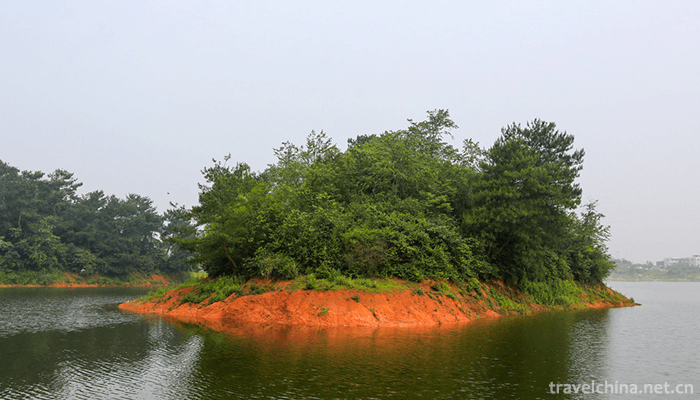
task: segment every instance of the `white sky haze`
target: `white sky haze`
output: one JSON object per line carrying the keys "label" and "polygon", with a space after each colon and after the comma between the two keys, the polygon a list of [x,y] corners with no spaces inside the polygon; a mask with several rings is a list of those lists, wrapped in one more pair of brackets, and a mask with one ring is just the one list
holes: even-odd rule
{"label": "white sky haze", "polygon": [[122,197],[131,192],[150,197],[161,212],[172,202],[191,206],[196,204],[202,169],[227,154],[259,171],[274,161],[273,148],[288,140],[301,145],[311,130],[323,130],[344,150],[347,138],[407,127],[406,119],[423,120],[428,110],[447,108],[460,129],[453,131],[457,148],[466,137],[491,147],[505,125],[541,118],[576,136],[575,146],[586,151],[581,179],[585,201],[596,200],[612,230],[611,255],[640,262],[700,253],[700,1],[357,1],[349,2],[311,1],[6,1],[0,3],[0,159],[20,169],[50,172],[60,167],[74,173],[85,191],[99,190]]}

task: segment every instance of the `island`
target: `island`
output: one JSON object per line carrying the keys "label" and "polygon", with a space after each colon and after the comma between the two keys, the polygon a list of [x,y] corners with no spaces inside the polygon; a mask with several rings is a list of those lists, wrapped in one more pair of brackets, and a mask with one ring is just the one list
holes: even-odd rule
{"label": "island", "polygon": [[[485,284],[474,281],[462,285],[424,281],[420,283],[403,282],[397,279],[347,281],[316,280],[312,285],[306,278],[293,281],[271,281],[267,279],[255,279],[243,285],[227,288],[212,281],[209,292],[203,291],[199,285],[183,285],[178,288],[153,294],[149,297],[118,305],[121,310],[143,314],[153,314],[222,331],[288,326],[319,327],[415,327],[465,323],[482,318],[493,318],[509,315],[524,315],[551,310],[624,307],[638,305],[633,301],[602,285],[581,285],[570,288],[568,297],[536,298],[502,282]],[[234,292],[220,302],[221,293]]]}
{"label": "island", "polygon": [[420,326],[467,322],[475,319],[556,309],[629,306],[637,304],[606,287],[603,282],[614,267],[608,252],[609,227],[601,224],[603,215],[596,210],[596,201],[581,205],[582,189],[576,181],[583,167],[584,150],[573,148],[574,136],[557,130],[555,123],[538,120],[504,127],[492,147],[487,149],[467,138],[459,149],[445,141],[457,127],[446,110],[433,110],[421,123],[410,120],[408,128],[348,139],[347,149],[342,151],[322,132],[313,131],[301,147],[287,142],[274,151],[278,161],[257,173],[242,161],[231,165],[229,156],[202,171],[207,183],[200,186],[199,204],[177,213],[186,224],[176,227],[168,241],[193,254],[189,261],[203,269],[207,279],[152,293],[146,298],[120,305],[120,309],[140,313],[157,314],[222,329],[237,325],[370,326]]}

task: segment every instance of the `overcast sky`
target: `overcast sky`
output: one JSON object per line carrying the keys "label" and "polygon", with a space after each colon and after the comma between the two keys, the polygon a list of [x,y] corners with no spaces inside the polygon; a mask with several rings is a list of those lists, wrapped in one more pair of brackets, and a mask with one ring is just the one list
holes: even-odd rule
{"label": "overcast sky", "polygon": [[123,198],[128,192],[150,197],[162,213],[171,201],[188,206],[196,205],[202,168],[230,153],[234,161],[245,161],[258,171],[275,161],[273,148],[288,140],[301,145],[311,129],[326,131],[343,150],[347,138],[407,127],[406,119],[423,120],[428,110],[447,108],[460,128],[454,132],[457,148],[466,137],[491,147],[504,125],[541,118],[576,136],[575,146],[587,151],[580,180],[586,201],[597,199],[613,234],[609,245],[612,256],[641,262],[700,253],[700,1],[357,1],[347,2],[317,1],[6,1],[0,2],[0,159],[22,170],[69,170],[84,184],[82,193],[100,189]]}

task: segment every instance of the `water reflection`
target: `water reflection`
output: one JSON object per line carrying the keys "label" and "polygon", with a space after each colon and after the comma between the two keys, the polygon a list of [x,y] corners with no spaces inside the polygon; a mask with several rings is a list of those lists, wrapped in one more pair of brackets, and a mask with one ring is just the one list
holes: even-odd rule
{"label": "water reflection", "polygon": [[[553,396],[548,393],[550,383],[578,383],[610,379],[620,373],[616,361],[609,356],[619,347],[619,327],[614,316],[627,315],[624,310],[601,310],[547,313],[534,316],[479,320],[466,325],[420,328],[340,328],[332,329],[252,327],[228,324],[210,327],[120,312],[105,302],[127,294],[110,294],[107,299],[74,293],[73,299],[38,299],[46,314],[54,311],[45,304],[56,304],[56,300],[84,307],[63,314],[61,324],[53,325],[56,316],[34,319],[8,320],[3,313],[0,328],[0,398],[214,399],[219,398],[364,398],[368,399],[405,398],[455,399],[474,398],[582,398],[581,395]],[[13,305],[0,305],[0,309],[9,310]],[[7,300],[7,296],[0,296],[0,302]]]}
{"label": "water reflection", "polygon": [[124,322],[133,321],[133,318],[122,313],[105,312],[106,307],[138,297],[148,291],[139,288],[4,288],[0,290],[0,337],[8,336],[22,333],[35,333],[49,331],[56,331],[67,332],[96,327],[111,326]]}
{"label": "water reflection", "polygon": [[[45,399],[115,398],[134,399],[195,398],[205,386],[192,387],[192,376],[196,371],[204,341],[204,337],[182,334],[164,322],[153,321],[148,324],[137,323],[119,325],[119,328],[97,328],[85,331],[64,333],[46,332],[18,336],[0,341],[0,345],[7,357],[0,368],[0,398],[18,398],[27,397]],[[14,354],[4,351],[11,348],[29,350],[29,353]],[[20,337],[25,340],[17,341],[11,339]]]}
{"label": "water reflection", "polygon": [[605,362],[606,340],[599,337],[606,332],[607,310],[589,312],[566,312],[480,321],[466,325],[416,329],[394,328],[345,328],[327,329],[295,328],[248,330],[238,327],[225,333],[215,332],[203,327],[173,322],[178,329],[205,338],[200,367],[206,374],[197,378],[208,383],[209,394],[215,397],[258,398],[266,397],[325,398],[544,398],[548,396],[549,382],[566,382],[605,376]]}
{"label": "water reflection", "polygon": [[203,337],[179,335],[164,323],[155,322],[148,325],[147,331],[140,330],[139,334],[145,334],[140,346],[118,349],[118,341],[103,340],[112,344],[107,347],[89,346],[91,352],[98,352],[102,357],[91,354],[75,354],[59,362],[54,374],[52,392],[56,398],[119,398],[130,399],[197,398],[197,391],[207,388],[199,388],[194,392],[191,387],[192,375],[196,369],[203,342]]}

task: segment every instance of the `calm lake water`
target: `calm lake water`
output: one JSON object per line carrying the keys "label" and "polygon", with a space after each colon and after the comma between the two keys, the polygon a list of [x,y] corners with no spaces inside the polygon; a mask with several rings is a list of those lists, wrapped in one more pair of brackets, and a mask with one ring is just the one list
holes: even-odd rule
{"label": "calm lake water", "polygon": [[[5,399],[364,399],[483,399],[625,398],[634,396],[609,393],[636,384],[640,392],[645,384],[656,385],[657,394],[643,394],[643,398],[691,398],[700,393],[700,283],[633,283],[613,282],[609,285],[644,305],[632,308],[544,313],[540,315],[483,320],[460,326],[445,326],[426,329],[272,329],[245,334],[223,334],[195,326],[121,312],[115,305],[141,296],[145,290],[117,288],[66,289],[0,289],[0,398]],[[559,386],[559,394],[550,394],[551,385],[578,385],[608,382],[608,394],[575,393],[565,394],[566,386]],[[663,394],[663,390],[675,390],[677,385],[692,384],[695,394]]]}

